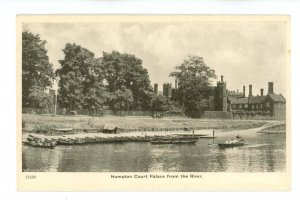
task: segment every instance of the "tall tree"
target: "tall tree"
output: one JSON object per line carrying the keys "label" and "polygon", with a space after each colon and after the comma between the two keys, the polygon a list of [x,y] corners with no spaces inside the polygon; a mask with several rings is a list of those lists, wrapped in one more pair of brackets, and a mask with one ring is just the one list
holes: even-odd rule
{"label": "tall tree", "polygon": [[118,111],[123,110],[128,110],[133,101],[133,99],[132,92],[124,87],[120,88],[122,89],[119,89],[111,94],[110,105],[110,107],[114,110]]}
{"label": "tall tree", "polygon": [[132,92],[133,100],[132,106],[136,108],[140,107],[143,109],[149,109],[151,104],[150,103],[149,92],[153,92],[151,87],[147,69],[143,68],[142,60],[133,55],[126,53],[122,54],[116,51],[109,53],[103,52],[103,56],[101,59],[101,66],[105,73],[105,77],[108,83],[108,91],[113,92],[120,90],[124,87]]}
{"label": "tall tree", "polygon": [[47,93],[44,92],[44,91],[37,87],[33,87],[30,91],[30,96],[29,94],[30,101],[30,105],[35,108],[42,114],[45,109],[46,113],[53,113],[54,103],[55,98],[51,95]]}
{"label": "tall tree", "polygon": [[94,53],[85,48],[84,48],[79,45],[67,43],[63,51],[65,55],[64,59],[58,61],[61,65],[61,69],[57,70],[57,74],[60,78],[59,85],[59,95],[58,99],[59,103],[62,107],[67,108],[69,111],[79,109],[89,109],[90,111],[101,110],[108,96],[108,94],[103,84],[104,76],[100,66],[100,60],[94,58]]}
{"label": "tall tree", "polygon": [[[22,34],[22,106],[24,107],[37,108],[42,107],[40,103],[44,103],[45,96],[44,91],[47,87],[51,87],[54,79],[54,74],[52,65],[49,61],[46,48],[45,47],[46,41],[41,39],[39,35],[36,35],[28,31],[23,31]],[[36,96],[40,93],[41,97]]]}
{"label": "tall tree", "polygon": [[152,112],[157,111],[163,111],[167,110],[168,106],[168,105],[167,101],[165,97],[161,95],[156,95],[152,98],[151,102],[152,106]]}
{"label": "tall tree", "polygon": [[180,102],[184,107],[186,114],[193,117],[198,117],[208,108],[209,102],[209,98],[212,94],[213,88],[212,89],[211,79],[216,78],[215,71],[205,64],[202,57],[194,56],[189,56],[181,65],[176,67],[176,71],[173,72],[169,75],[176,78],[179,82],[178,90],[176,96],[176,100]]}

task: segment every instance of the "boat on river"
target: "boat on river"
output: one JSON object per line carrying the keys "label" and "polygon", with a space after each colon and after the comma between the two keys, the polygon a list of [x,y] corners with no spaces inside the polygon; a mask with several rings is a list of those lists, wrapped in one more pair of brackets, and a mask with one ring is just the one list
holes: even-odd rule
{"label": "boat on river", "polygon": [[54,139],[41,138],[35,135],[31,134],[30,133],[29,137],[27,137],[26,141],[22,142],[26,145],[34,147],[50,148],[54,148],[57,144],[56,140]]}
{"label": "boat on river", "polygon": [[53,130],[56,130],[54,131],[63,132],[69,132],[73,130],[73,128],[57,128]]}
{"label": "boat on river", "polygon": [[23,143],[29,146],[34,147],[49,148],[53,148],[57,145],[56,144],[55,142],[42,142],[30,141],[26,141]]}
{"label": "boat on river", "polygon": [[200,138],[192,137],[172,137],[174,138],[170,137],[155,137],[154,139],[150,140],[150,143],[153,144],[195,144],[198,140]]}
{"label": "boat on river", "polygon": [[149,142],[152,144],[194,144],[199,140],[177,140],[171,139],[169,140],[153,140]]}
{"label": "boat on river", "polygon": [[71,138],[60,138],[57,140],[57,144],[60,145],[72,145],[76,144],[76,140]]}
{"label": "boat on river", "polygon": [[219,148],[227,148],[238,147],[246,145],[246,142],[245,141],[241,136],[237,135],[236,138],[232,138],[228,139],[223,143],[220,143],[218,144]]}

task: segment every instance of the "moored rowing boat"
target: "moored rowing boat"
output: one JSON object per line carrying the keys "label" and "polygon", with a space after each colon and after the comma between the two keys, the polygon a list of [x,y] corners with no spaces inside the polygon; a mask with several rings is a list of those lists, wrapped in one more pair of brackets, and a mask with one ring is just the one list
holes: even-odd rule
{"label": "moored rowing boat", "polygon": [[56,145],[56,143],[52,142],[40,142],[30,141],[26,141],[23,143],[29,146],[34,147],[49,148],[54,148]]}
{"label": "moored rowing boat", "polygon": [[198,140],[198,138],[196,137],[180,137],[171,135],[167,137],[156,137],[149,142],[152,144],[195,144]]}

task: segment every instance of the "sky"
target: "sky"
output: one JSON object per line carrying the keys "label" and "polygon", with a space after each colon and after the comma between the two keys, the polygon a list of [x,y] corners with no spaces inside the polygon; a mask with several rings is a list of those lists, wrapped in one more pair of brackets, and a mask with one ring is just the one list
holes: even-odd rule
{"label": "sky", "polygon": [[[211,68],[215,70],[219,81],[222,75],[224,75],[224,79],[227,83],[227,90],[242,91],[242,88],[245,84],[247,95],[249,83],[253,85],[253,95],[259,94],[262,87],[267,94],[268,82],[270,81],[274,82],[274,92],[286,95],[287,40],[287,29],[286,24],[282,21],[202,21],[200,22],[93,22],[59,23],[23,23],[23,30],[27,30],[35,34],[39,34],[42,39],[47,41],[46,48],[48,52],[49,59],[55,69],[61,68],[57,60],[63,59],[64,55],[62,51],[66,43],[76,43],[88,49],[94,53],[96,57],[101,57],[103,52],[110,52],[114,50],[133,54],[143,61],[143,67],[147,69],[152,84],[159,83],[159,90],[162,90],[162,84],[169,81],[174,87],[174,79],[168,76],[178,66],[190,55],[196,55],[204,58],[204,62]],[[216,85],[216,80],[214,80],[212,85]]]}

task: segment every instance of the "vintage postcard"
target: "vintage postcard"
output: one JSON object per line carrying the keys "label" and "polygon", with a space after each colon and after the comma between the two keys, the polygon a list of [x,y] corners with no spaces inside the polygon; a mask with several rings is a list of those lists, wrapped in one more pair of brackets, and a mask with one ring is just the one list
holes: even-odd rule
{"label": "vintage postcard", "polygon": [[290,128],[290,17],[282,15],[19,15],[17,19],[17,183],[18,191],[226,191],[241,190],[270,191],[289,190],[291,181],[290,144],[291,139]]}

